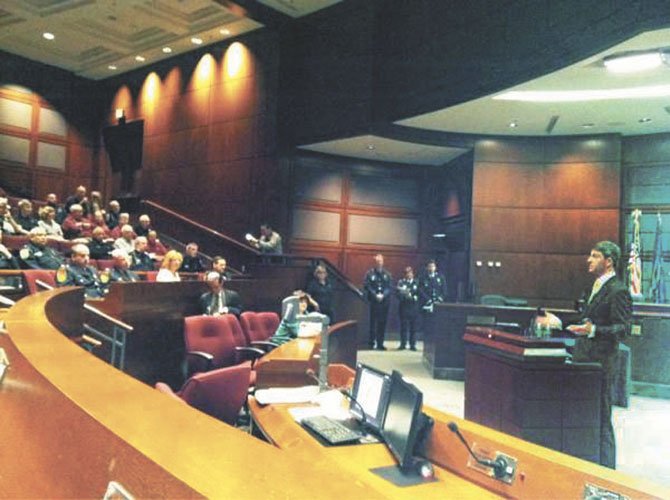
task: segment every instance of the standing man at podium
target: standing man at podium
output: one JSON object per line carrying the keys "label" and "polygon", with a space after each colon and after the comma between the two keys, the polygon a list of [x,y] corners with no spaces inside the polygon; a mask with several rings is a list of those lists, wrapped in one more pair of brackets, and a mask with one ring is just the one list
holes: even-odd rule
{"label": "standing man at podium", "polygon": [[616,451],[614,434],[611,419],[612,387],[616,356],[619,342],[629,331],[632,317],[632,300],[627,287],[616,278],[616,270],[621,254],[620,247],[611,241],[602,241],[595,244],[587,260],[589,272],[596,278],[590,295],[583,311],[581,324],[568,326],[568,330],[578,336],[573,355],[574,361],[587,361],[601,363],[603,371],[603,383],[601,389],[601,424],[600,447],[600,464],[613,469],[616,469]]}

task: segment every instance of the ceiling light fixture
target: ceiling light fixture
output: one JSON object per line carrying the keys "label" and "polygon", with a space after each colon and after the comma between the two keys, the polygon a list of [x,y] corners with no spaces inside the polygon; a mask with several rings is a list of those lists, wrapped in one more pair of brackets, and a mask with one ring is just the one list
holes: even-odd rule
{"label": "ceiling light fixture", "polygon": [[638,72],[653,69],[662,65],[665,59],[661,50],[656,50],[652,51],[642,51],[626,52],[607,56],[603,59],[603,63],[607,70],[618,73],[627,73]]}
{"label": "ceiling light fixture", "polygon": [[528,102],[571,102],[625,99],[654,98],[661,97],[670,97],[670,85],[657,85],[657,86],[591,90],[547,91],[510,91],[493,97],[494,100],[502,100]]}
{"label": "ceiling light fixture", "polygon": [[366,147],[366,149],[370,151],[374,151],[375,150],[375,146],[372,144],[368,144]]}
{"label": "ceiling light fixture", "polygon": [[115,65],[108,65],[108,69],[111,70],[117,70],[117,66]]}
{"label": "ceiling light fixture", "polygon": [[509,122],[508,126],[511,128],[515,128],[519,125],[518,124],[516,120],[512,120],[514,121]]}
{"label": "ceiling light fixture", "polygon": [[204,41],[200,38],[196,37],[192,37],[191,40],[192,43],[196,45],[201,45],[203,42]]}
{"label": "ceiling light fixture", "polygon": [[230,35],[231,33],[229,29],[225,29],[225,28],[220,30],[220,34],[226,36]]}
{"label": "ceiling light fixture", "polygon": [[640,123],[648,123],[652,121],[652,119],[648,117],[644,117],[640,119],[637,121]]}
{"label": "ceiling light fixture", "polygon": [[137,62],[144,62],[146,60],[143,56],[139,55],[138,55],[134,57]]}
{"label": "ceiling light fixture", "polygon": [[172,53],[172,51],[171,47],[163,47],[162,50],[162,52],[167,54]]}
{"label": "ceiling light fixture", "polygon": [[52,33],[48,32],[44,32],[42,35],[44,39],[49,40],[51,40],[50,41],[55,39],[55,35]]}
{"label": "ceiling light fixture", "polygon": [[592,128],[596,125],[593,123],[585,123],[581,125],[583,126],[581,127],[586,128]]}

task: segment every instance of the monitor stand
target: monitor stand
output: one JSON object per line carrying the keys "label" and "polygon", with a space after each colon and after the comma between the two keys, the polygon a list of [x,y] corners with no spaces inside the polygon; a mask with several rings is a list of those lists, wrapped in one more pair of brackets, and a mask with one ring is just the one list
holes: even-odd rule
{"label": "monitor stand", "polygon": [[402,487],[413,486],[437,481],[437,478],[433,477],[426,478],[420,475],[418,471],[412,468],[403,471],[398,465],[390,465],[392,466],[387,466],[370,469],[370,471],[398,487]]}

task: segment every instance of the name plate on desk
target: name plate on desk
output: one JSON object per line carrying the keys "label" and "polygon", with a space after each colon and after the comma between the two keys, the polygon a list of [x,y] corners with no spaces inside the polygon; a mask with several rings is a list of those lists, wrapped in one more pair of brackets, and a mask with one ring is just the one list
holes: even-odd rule
{"label": "name plate on desk", "polygon": [[525,348],[523,351],[523,356],[528,357],[547,357],[564,358],[568,357],[568,351],[564,348]]}

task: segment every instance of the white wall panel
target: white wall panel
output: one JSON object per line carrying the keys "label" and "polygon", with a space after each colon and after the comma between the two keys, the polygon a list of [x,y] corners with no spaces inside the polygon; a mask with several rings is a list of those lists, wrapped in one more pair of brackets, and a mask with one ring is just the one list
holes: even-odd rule
{"label": "white wall panel", "polygon": [[58,145],[42,142],[38,142],[37,161],[37,166],[53,168],[63,170],[65,169],[66,157],[66,146]]}
{"label": "white wall panel", "polygon": [[0,160],[5,160],[24,164],[28,164],[30,145],[29,140],[22,138],[1,134],[0,135]]}
{"label": "white wall panel", "polygon": [[348,240],[350,243],[363,244],[407,246],[414,247],[418,246],[419,225],[417,220],[413,219],[369,216],[357,215],[350,215],[348,231],[349,233]]}
{"label": "white wall panel", "polygon": [[313,210],[295,209],[293,212],[293,229],[292,238],[298,239],[333,242],[339,242],[340,226],[340,215],[337,213]]}

